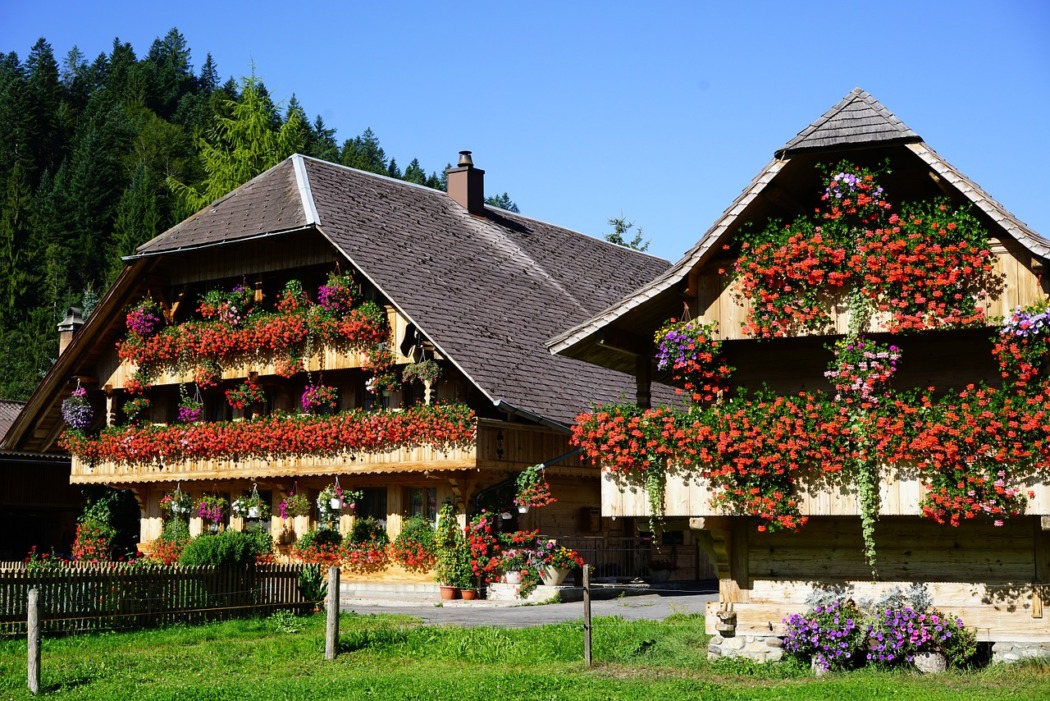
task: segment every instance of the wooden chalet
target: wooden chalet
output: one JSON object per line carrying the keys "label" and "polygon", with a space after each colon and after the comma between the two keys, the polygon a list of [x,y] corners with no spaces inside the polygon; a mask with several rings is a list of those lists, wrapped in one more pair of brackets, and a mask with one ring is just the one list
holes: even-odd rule
{"label": "wooden chalet", "polygon": [[[1050,256],[1050,242],[1035,233],[935,151],[869,94],[857,88],[782,147],[686,255],[648,284],[548,342],[551,352],[626,373],[635,372],[640,382],[665,378],[654,362],[654,334],[670,318],[717,322],[725,361],[735,368],[728,392],[768,386],[781,396],[814,389],[835,394],[824,374],[833,355],[829,347],[850,330],[850,311],[842,293],[829,292],[823,299],[830,325],[823,331],[797,331],[761,341],[745,331],[752,302],[740,291],[740,276],[731,274],[741,251],[741,237],[775,219],[785,223],[813,212],[827,183],[816,166],[846,161],[880,172],[879,181],[894,202],[946,197],[953,206],[967,206],[983,227],[1003,286],[982,303],[988,320],[983,326],[888,335],[889,315],[875,313],[861,331],[873,338],[890,340],[903,349],[901,366],[892,383],[898,388],[937,386],[961,389],[971,383],[1001,384],[1003,380],[990,352],[998,324],[1016,309],[1046,300],[1050,285],[1044,271]],[[865,560],[856,484],[798,477],[799,512],[809,520],[799,531],[756,528],[759,518],[734,514],[712,505],[714,486],[695,469],[670,467],[667,472],[664,512],[668,527],[688,525],[719,569],[720,601],[709,606],[708,632],[738,637],[737,649],[753,649],[764,660],[763,637],[783,635],[783,618],[807,610],[807,599],[817,588],[841,587],[859,601],[917,582],[926,584],[938,609],[956,614],[985,641],[1050,642],[1050,493],[1047,470],[1019,476],[1021,490],[1032,490],[1023,513],[996,527],[990,517],[965,520],[957,528],[924,518],[920,504],[928,486],[916,470],[881,468],[875,540],[878,552],[877,575]],[[602,485],[603,517],[644,517],[651,514],[644,489],[619,475],[605,470]],[[648,407],[645,395],[637,403]]]}
{"label": "wooden chalet", "polygon": [[[79,489],[69,483],[70,461],[68,455],[58,452],[41,454],[35,452],[0,450],[0,562],[21,561],[34,545],[44,552],[68,552],[75,535],[76,519],[82,505]],[[6,433],[24,406],[22,402],[0,400],[0,437]]]}
{"label": "wooden chalet", "polygon": [[[314,501],[319,491],[337,481],[342,489],[364,492],[356,512],[382,519],[393,538],[406,514],[433,516],[441,503],[451,499],[466,513],[487,506],[512,507],[513,479],[526,466],[543,463],[557,503],[515,518],[517,527],[540,529],[545,535],[603,537],[603,523],[592,516],[599,504],[599,478],[568,447],[568,428],[579,411],[637,389],[633,377],[573,359],[551,356],[543,343],[557,331],[592,316],[669,267],[666,261],[484,204],[483,174],[464,151],[459,166],[448,171],[448,193],[295,155],[140,247],[83,326],[70,323],[68,345],[5,435],[4,449],[39,454],[55,451],[64,427],[60,405],[78,386],[86,389],[95,417],[88,431],[134,440],[144,432],[176,427],[180,397],[196,393],[195,374],[203,362],[218,373],[202,394],[204,423],[240,430],[279,414],[295,415],[307,383],[338,388],[337,413],[362,411],[387,417],[410,414],[414,407],[464,405],[473,413],[471,438],[445,445],[414,439],[412,426],[395,440],[386,432],[363,448],[356,444],[315,454],[308,443],[293,451],[239,453],[237,447],[202,457],[180,444],[113,458],[72,455],[73,484],[103,484],[134,490],[141,507],[141,539],[145,548],[162,530],[161,497],[177,488],[195,498],[210,493],[232,499],[256,489],[273,507],[268,527],[285,544],[312,526],[317,514],[282,521],[277,504],[292,491]],[[140,426],[125,426],[122,408],[136,396],[136,364],[118,356],[117,344],[128,338],[127,311],[146,298],[161,306],[165,328],[202,323],[198,303],[209,290],[249,289],[252,304],[272,310],[291,279],[301,282],[307,304],[315,304],[319,287],[335,272],[354,281],[354,296],[379,307],[394,377],[412,361],[435,360],[443,373],[431,386],[406,383],[388,393],[370,391],[369,349],[320,344],[304,350],[289,370],[284,354],[245,348],[236,361],[212,362],[207,348],[155,372],[143,395],[151,402]],[[251,410],[230,408],[223,393],[250,380],[266,399]],[[191,533],[202,532],[201,519],[192,517]]]}

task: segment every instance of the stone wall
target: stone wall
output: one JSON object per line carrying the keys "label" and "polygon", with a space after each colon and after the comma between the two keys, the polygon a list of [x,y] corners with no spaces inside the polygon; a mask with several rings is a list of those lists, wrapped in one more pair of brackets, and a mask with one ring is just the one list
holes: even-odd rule
{"label": "stone wall", "polygon": [[708,647],[708,658],[712,660],[723,658],[744,658],[753,660],[757,662],[776,662],[781,660],[784,654],[782,638],[771,636],[758,636],[746,635],[727,637],[716,635],[710,639]]}
{"label": "stone wall", "polygon": [[1038,659],[1050,663],[1050,643],[1037,643],[1027,642],[1023,643],[1017,642],[1002,641],[993,643],[992,652],[992,663],[1012,663],[1027,659]]}

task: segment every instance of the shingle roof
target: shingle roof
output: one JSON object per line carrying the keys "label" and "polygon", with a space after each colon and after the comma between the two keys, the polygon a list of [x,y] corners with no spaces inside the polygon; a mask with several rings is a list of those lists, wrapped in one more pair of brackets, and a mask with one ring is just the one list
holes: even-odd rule
{"label": "shingle roof", "polygon": [[797,151],[856,145],[869,145],[876,142],[907,141],[921,141],[921,137],[906,125],[869,94],[859,88],[855,89],[776,152],[778,159]]}
{"label": "shingle roof", "polygon": [[2,440],[24,406],[24,402],[19,402],[7,400],[0,400],[0,442]]}
{"label": "shingle roof", "polygon": [[668,261],[493,207],[482,217],[471,215],[443,192],[301,156],[294,156],[138,249],[138,257],[294,230],[313,224],[492,400],[562,423],[570,423],[576,414],[595,401],[612,401],[635,394],[634,378],[568,358],[550,356],[544,344],[548,337],[597,313],[667,269]]}
{"label": "shingle roof", "polygon": [[612,401],[635,394],[634,378],[571,359],[550,356],[543,342],[559,330],[591,316],[668,268],[666,261],[519,215],[489,207],[485,217],[474,217],[443,193],[312,159],[304,159],[321,231],[413,321],[490,398],[565,424],[594,401]]}
{"label": "shingle roof", "polygon": [[300,229],[313,223],[303,203],[292,159],[287,159],[276,166],[266,171],[138,248],[137,255],[154,254]]}

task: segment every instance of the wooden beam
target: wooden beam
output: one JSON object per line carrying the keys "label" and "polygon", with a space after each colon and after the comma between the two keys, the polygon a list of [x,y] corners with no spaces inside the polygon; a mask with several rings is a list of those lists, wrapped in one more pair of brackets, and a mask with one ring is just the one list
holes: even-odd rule
{"label": "wooden beam", "polygon": [[651,343],[635,334],[615,328],[606,328],[597,342],[600,346],[608,350],[633,356],[643,355],[648,353]]}

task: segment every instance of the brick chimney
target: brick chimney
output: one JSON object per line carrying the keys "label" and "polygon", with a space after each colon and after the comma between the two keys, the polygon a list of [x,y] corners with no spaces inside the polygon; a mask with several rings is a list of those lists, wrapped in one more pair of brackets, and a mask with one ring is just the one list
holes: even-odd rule
{"label": "brick chimney", "polygon": [[70,307],[67,311],[67,315],[57,327],[59,334],[59,355],[61,355],[72,341],[75,334],[80,327],[85,323],[82,314],[82,309],[75,307]]}
{"label": "brick chimney", "polygon": [[470,151],[460,151],[459,160],[456,168],[450,168],[447,172],[447,189],[449,196],[461,206],[467,209],[469,213],[479,215],[484,214],[484,170],[476,169],[473,164]]}

